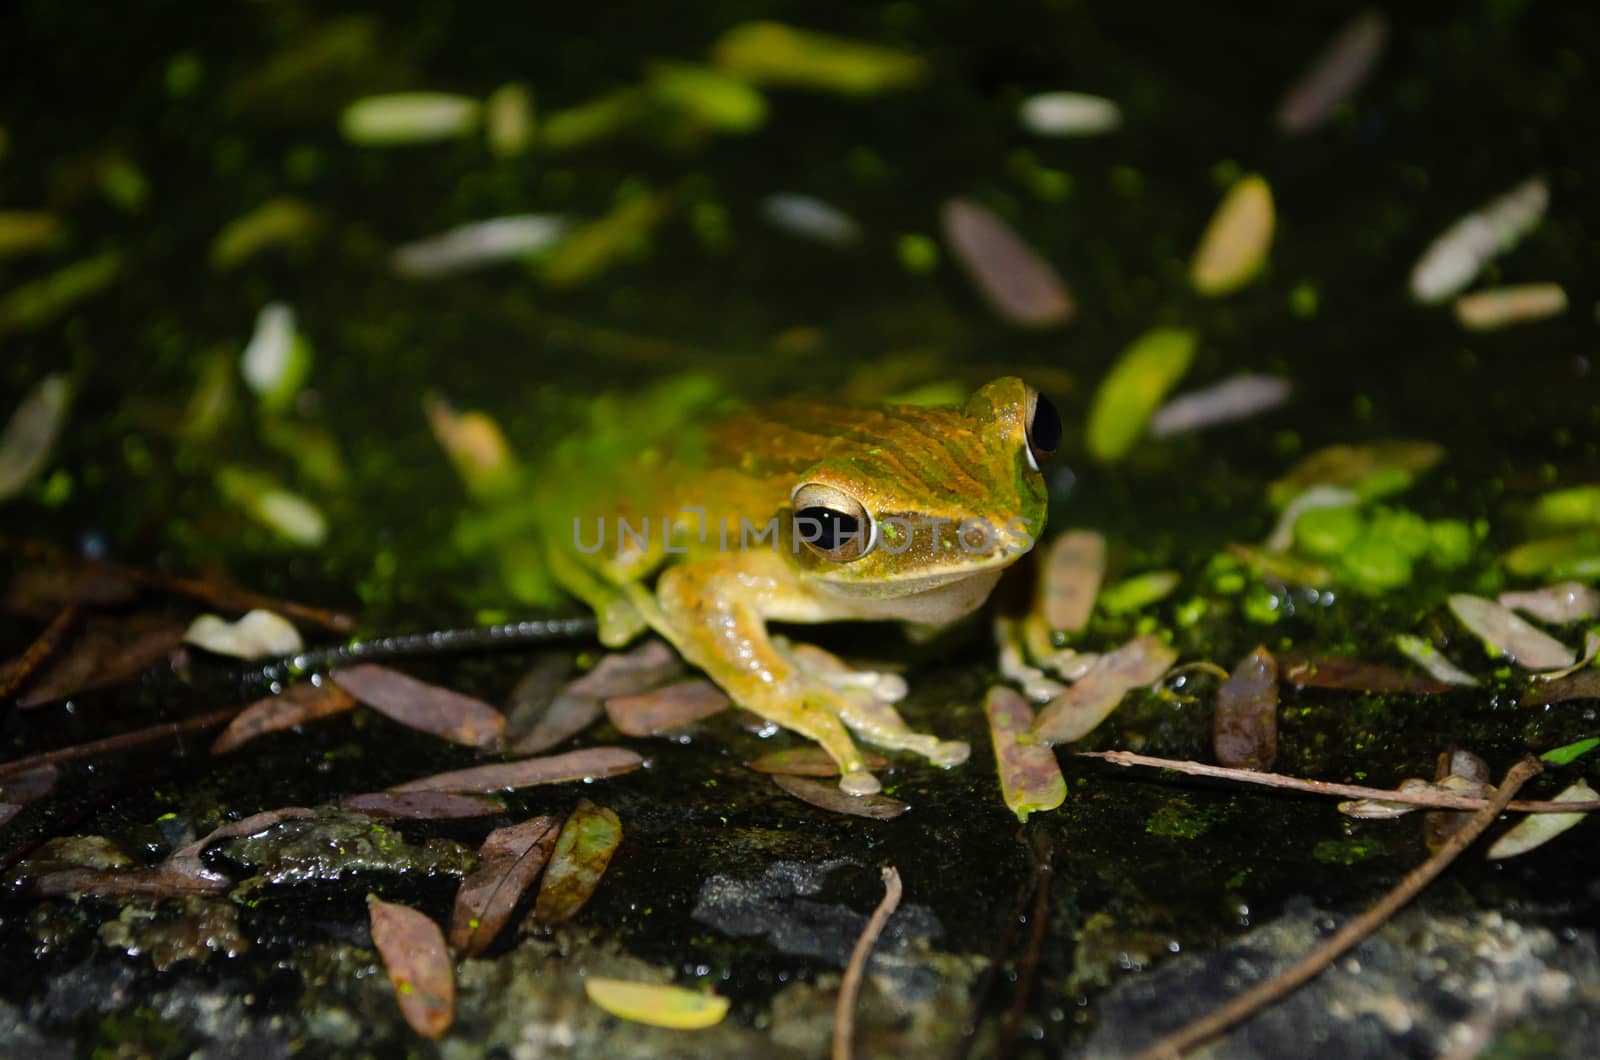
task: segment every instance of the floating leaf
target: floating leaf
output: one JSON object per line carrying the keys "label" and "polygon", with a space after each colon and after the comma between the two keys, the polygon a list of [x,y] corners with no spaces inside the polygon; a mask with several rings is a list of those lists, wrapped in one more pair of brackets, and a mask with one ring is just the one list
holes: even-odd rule
{"label": "floating leaf", "polygon": [[[820,777],[838,776],[840,772],[838,764],[821,746],[807,747],[773,752],[745,763],[748,768],[762,773]],[[888,766],[888,760],[882,756],[866,751],[863,755],[864,769],[870,772],[875,772]]]}
{"label": "floating leaf", "polygon": [[1286,402],[1292,391],[1292,383],[1281,376],[1239,374],[1202,389],[1181,394],[1168,401],[1151,417],[1149,430],[1152,437],[1168,437],[1251,418],[1276,408]]}
{"label": "floating leaf", "polygon": [[241,375],[269,410],[281,411],[290,405],[309,375],[311,363],[310,346],[297,330],[295,312],[286,303],[274,302],[263,307],[257,315],[254,331],[241,357]]}
{"label": "floating leaf", "polygon": [[1140,610],[1170,595],[1180,583],[1181,577],[1178,572],[1162,570],[1142,573],[1128,578],[1101,591],[1098,601],[1101,609],[1108,615],[1121,615]]}
{"label": "floating leaf", "polygon": [[774,783],[787,793],[816,807],[830,812],[879,820],[887,820],[900,816],[911,808],[908,804],[878,793],[856,795],[842,791],[837,785],[824,783],[786,774],[773,774]]}
{"label": "floating leaf", "polygon": [[1122,123],[1121,111],[1115,102],[1105,98],[1084,93],[1060,91],[1038,94],[1025,99],[1019,109],[1019,121],[1024,128],[1037,135],[1057,137],[1083,137],[1099,135],[1119,129]]}
{"label": "floating leaf", "polygon": [[497,801],[473,796],[444,792],[376,792],[348,796],[340,800],[339,807],[341,811],[387,820],[450,820],[488,816],[502,812],[506,808]]}
{"label": "floating leaf", "polygon": [[534,917],[540,924],[551,925],[567,922],[578,913],[595,891],[622,837],[620,821],[616,814],[585,799],[581,801],[562,827],[536,898]]}
{"label": "floating leaf", "polygon": [[543,716],[514,747],[518,753],[540,753],[563,742],[599,718],[604,699],[635,694],[656,686],[682,673],[683,665],[676,655],[659,639],[649,639],[630,651],[612,653],[602,658],[592,671],[564,686],[549,704]]}
{"label": "floating leaf", "polygon": [[1274,227],[1274,206],[1270,188],[1264,178],[1253,174],[1241,179],[1233,185],[1213,215],[1196,250],[1190,272],[1191,283],[1201,295],[1222,296],[1243,287],[1254,278],[1264,264],[1272,242]]}
{"label": "floating leaf", "polygon": [[1280,670],[1284,677],[1299,687],[1312,687],[1363,692],[1425,694],[1435,694],[1452,691],[1453,685],[1383,665],[1343,656],[1325,656],[1309,657],[1293,652],[1277,654]]}
{"label": "floating leaf", "polygon": [[1083,677],[1042,709],[1034,722],[1033,732],[1039,740],[1052,744],[1072,742],[1086,735],[1096,727],[1117,707],[1128,692],[1151,685],[1161,678],[1177,659],[1177,651],[1151,634],[1133,639],[1101,657]]}
{"label": "floating leaf", "polygon": [[543,758],[533,758],[442,773],[396,785],[389,790],[400,792],[425,791],[441,791],[471,794],[513,790],[539,785],[602,778],[633,771],[643,765],[643,758],[634,751],[616,747],[592,747]]}
{"label": "floating leaf", "polygon": [[1028,328],[1047,328],[1064,322],[1071,314],[1074,304],[1055,270],[1026,244],[1009,226],[991,211],[975,202],[960,198],[948,200],[941,209],[941,221],[945,242],[992,309],[1007,321]]}
{"label": "floating leaf", "polygon": [[212,754],[221,754],[233,750],[266,733],[289,729],[315,719],[350,710],[355,706],[355,700],[341,689],[330,683],[317,684],[303,683],[288,687],[282,693],[256,701],[236,716],[211,747]]}
{"label": "floating leaf", "polygon": [[1539,670],[1556,669],[1571,666],[1577,659],[1573,651],[1497,603],[1468,594],[1456,593],[1448,597],[1449,607],[1460,622],[1483,641],[1492,654],[1505,654],[1524,669]]}
{"label": "floating leaf", "polygon": [[[1586,816],[1586,812],[1572,813],[1549,813],[1529,814],[1493,843],[1486,854],[1487,858],[1496,860],[1518,856],[1533,850],[1582,822]],[[1565,789],[1554,797],[1555,802],[1588,802],[1600,800],[1600,795],[1581,780]]]}
{"label": "floating leaf", "polygon": [[439,736],[450,741],[478,748],[494,748],[500,746],[505,724],[504,716],[489,704],[446,688],[420,681],[396,670],[374,664],[364,664],[335,670],[329,678],[359,701],[408,727]]}
{"label": "floating leaf", "polygon": [[912,85],[924,77],[926,66],[920,57],[890,48],[802,30],[769,20],[743,23],[726,32],[712,48],[713,59],[717,66],[750,83],[789,85],[839,92],[854,95],[867,95]]}
{"label": "floating leaf", "polygon": [[1277,750],[1278,669],[1276,661],[1264,646],[1259,646],[1241,661],[1217,691],[1213,728],[1213,750],[1218,762],[1226,766],[1263,771],[1271,769]]}
{"label": "floating leaf", "polygon": [[1556,283],[1536,283],[1493,288],[1462,295],[1454,304],[1454,312],[1459,323],[1469,331],[1491,331],[1514,324],[1546,319],[1564,313],[1569,303],[1564,289]]}
{"label": "floating leaf", "polygon": [[228,223],[215,237],[210,248],[210,262],[213,268],[224,271],[237,267],[264,250],[276,246],[299,247],[309,242],[318,225],[317,215],[299,199],[285,196],[271,199],[260,206]]}
{"label": "floating leaf", "polygon": [[1476,687],[1479,683],[1477,679],[1457,666],[1440,652],[1434,645],[1420,637],[1410,634],[1395,634],[1394,643],[1401,653],[1422,668],[1435,680],[1454,686],[1465,687]]}
{"label": "floating leaf", "polygon": [[628,1021],[672,1029],[692,1030],[714,1026],[724,1018],[730,1003],[728,998],[669,985],[635,982],[586,975],[583,985],[590,1000],[610,1014]]}
{"label": "floating leaf", "polygon": [[1041,565],[1037,600],[1041,615],[1048,628],[1073,633],[1083,630],[1091,616],[1105,569],[1106,545],[1103,535],[1091,530],[1075,530],[1062,535],[1051,546],[1045,563]]}
{"label": "floating leaf", "polygon": [[1021,822],[1025,822],[1031,813],[1053,810],[1065,802],[1066,785],[1054,752],[1048,745],[1040,743],[1033,733],[1033,711],[1020,695],[1004,685],[989,688],[985,705],[1004,801]]}
{"label": "floating leaf", "polygon": [[397,247],[391,259],[396,273],[413,278],[431,278],[534,257],[556,245],[569,228],[569,222],[562,216],[550,214],[520,214],[460,225],[433,236]]}
{"label": "floating leaf", "polygon": [[28,484],[44,467],[60,433],[71,397],[71,386],[64,375],[51,375],[42,380],[18,405],[0,437],[0,502],[13,496]]}
{"label": "floating leaf", "polygon": [[753,131],[765,123],[767,108],[765,97],[746,82],[714,68],[678,62],[659,62],[651,65],[647,77],[647,88],[655,99],[719,131],[737,133]]}
{"label": "floating leaf", "polygon": [[1539,756],[1540,760],[1555,765],[1567,765],[1600,745],[1600,737],[1591,737],[1547,751]]}
{"label": "floating leaf", "polygon": [[340,131],[348,142],[361,146],[385,146],[422,143],[463,137],[473,132],[478,126],[481,108],[477,100],[463,96],[438,92],[408,92],[364,97],[348,105],[341,114]]}
{"label": "floating leaf", "polygon": [[252,609],[232,624],[214,614],[203,614],[193,620],[184,635],[184,642],[217,654],[250,660],[298,653],[304,649],[304,643],[295,627],[280,615],[264,609]]}
{"label": "floating leaf", "polygon": [[512,83],[497,88],[486,100],[485,109],[486,138],[492,154],[501,159],[516,157],[526,152],[533,142],[535,122],[532,95],[525,85]]}
{"label": "floating leaf", "polygon": [[0,260],[45,247],[57,236],[59,229],[59,220],[55,214],[45,211],[0,210]]}
{"label": "floating leaf", "polygon": [[790,193],[775,193],[763,199],[761,205],[762,214],[768,223],[784,231],[825,244],[840,247],[850,246],[858,242],[861,234],[859,225],[848,215],[828,204],[810,196]]}
{"label": "floating leaf", "polygon": [[1382,55],[1388,36],[1388,21],[1380,11],[1366,11],[1353,18],[1338,34],[1302,77],[1285,95],[1277,108],[1275,119],[1278,129],[1289,134],[1304,134],[1317,128],[1346,100],[1351,97],[1366,79]]}
{"label": "floating leaf", "polygon": [[556,817],[541,816],[519,824],[493,830],[478,849],[478,867],[463,880],[456,896],[448,940],[460,958],[476,957],[489,946],[509,918],[522,895],[538,876],[556,845],[560,827]]}
{"label": "floating leaf", "polygon": [[623,733],[630,736],[650,736],[679,729],[716,714],[727,708],[731,702],[725,693],[712,682],[702,679],[690,679],[640,694],[606,699],[604,707],[612,723]]}
{"label": "floating leaf", "polygon": [[0,335],[37,328],[49,323],[82,301],[110,286],[121,273],[122,257],[117,252],[109,251],[97,256],[74,263],[44,277],[16,288],[0,298]]}
{"label": "floating leaf", "polygon": [[1419,475],[1433,467],[1445,455],[1442,446],[1429,442],[1406,440],[1390,440],[1361,445],[1335,445],[1314,451],[1269,487],[1269,499],[1274,507],[1282,507],[1303,491],[1313,486],[1330,485],[1350,488],[1366,501],[1407,487]]}
{"label": "floating leaf", "polygon": [[578,286],[598,275],[624,256],[635,253],[644,248],[651,233],[667,212],[669,202],[664,196],[643,192],[626,197],[605,216],[570,230],[557,244],[544,260],[540,275],[547,285],[558,288]]}
{"label": "floating leaf", "polygon": [[1087,428],[1087,442],[1091,456],[1102,462],[1114,461],[1124,455],[1144,432],[1148,421],[1170,390],[1188,370],[1196,345],[1195,333],[1184,329],[1154,328],[1136,339],[1122,354],[1100,385],[1094,397]]}
{"label": "floating leaf", "polygon": [[386,902],[369,893],[367,899],[373,943],[385,966],[403,1016],[414,1031],[429,1039],[439,1039],[453,1022],[455,1002],[454,966],[438,926],[424,914],[401,904]]}
{"label": "floating leaf", "polygon": [[1410,285],[1412,296],[1422,303],[1438,303],[1450,298],[1468,286],[1492,259],[1509,250],[1538,225],[1549,204],[1549,189],[1543,178],[1532,178],[1450,226],[1428,246],[1412,271]]}

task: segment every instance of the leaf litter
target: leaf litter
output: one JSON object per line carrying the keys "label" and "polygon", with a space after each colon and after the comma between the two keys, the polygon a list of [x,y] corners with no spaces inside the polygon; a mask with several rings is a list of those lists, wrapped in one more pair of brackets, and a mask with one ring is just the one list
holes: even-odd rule
{"label": "leaf litter", "polygon": [[540,924],[555,925],[572,919],[591,898],[622,838],[621,822],[615,812],[583,799],[563,824],[546,868],[535,903],[534,917]]}
{"label": "leaf litter", "polygon": [[454,1019],[455,999],[454,966],[439,927],[424,914],[405,905],[386,902],[369,893],[367,900],[372,939],[387,972],[403,1017],[418,1034],[430,1039],[441,1038]]}
{"label": "leaf litter", "polygon": [[478,867],[463,880],[456,894],[448,938],[459,958],[478,956],[491,944],[510,916],[522,895],[538,876],[556,846],[560,827],[555,817],[541,816],[519,824],[497,829],[489,834],[478,849]]}
{"label": "leaf litter", "polygon": [[644,759],[635,752],[624,748],[601,746],[581,749],[543,758],[533,758],[442,773],[399,784],[389,790],[399,792],[438,791],[466,794],[499,792],[546,784],[595,779],[633,771],[644,765]]}
{"label": "leaf litter", "polygon": [[212,754],[222,754],[236,749],[264,734],[289,729],[313,720],[351,710],[356,706],[356,700],[337,685],[325,681],[321,683],[309,682],[290,686],[281,693],[255,701],[234,718],[212,745]]}
{"label": "leaf litter", "polygon": [[836,784],[825,783],[799,776],[779,773],[771,776],[777,787],[794,797],[813,806],[833,813],[879,820],[888,820],[902,815],[910,809],[910,804],[879,793],[856,795],[841,791]]}
{"label": "leaf litter", "polygon": [[363,664],[332,671],[329,679],[356,699],[403,725],[468,746],[486,749],[499,748],[505,724],[505,717],[489,704],[446,688],[420,681],[398,671],[375,664]]}

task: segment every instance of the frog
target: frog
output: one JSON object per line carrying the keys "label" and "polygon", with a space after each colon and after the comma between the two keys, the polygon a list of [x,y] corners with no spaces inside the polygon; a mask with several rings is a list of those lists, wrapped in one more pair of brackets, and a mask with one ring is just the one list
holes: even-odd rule
{"label": "frog", "polygon": [[924,632],[948,627],[981,607],[1004,570],[1026,553],[1043,531],[1048,501],[1042,465],[1061,442],[1061,417],[1049,399],[1015,376],[985,384],[959,405],[864,405],[792,399],[719,410],[691,428],[665,432],[604,472],[579,460],[542,478],[540,508],[548,570],[558,585],[594,610],[602,643],[619,648],[649,630],[661,636],[745,710],[819,744],[838,767],[841,791],[862,796],[882,789],[854,740],[920,755],[937,766],[954,767],[970,754],[966,743],[912,730],[893,705],[905,692],[904,680],[854,669],[830,653],[774,635],[768,624],[897,621]]}

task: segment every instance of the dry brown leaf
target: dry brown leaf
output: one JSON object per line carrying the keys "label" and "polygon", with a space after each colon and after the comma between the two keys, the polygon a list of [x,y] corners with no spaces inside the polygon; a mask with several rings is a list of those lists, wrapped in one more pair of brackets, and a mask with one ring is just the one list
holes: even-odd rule
{"label": "dry brown leaf", "polygon": [[305,683],[291,686],[282,693],[256,701],[245,708],[218,737],[211,748],[212,754],[221,754],[235,749],[266,733],[292,728],[318,718],[350,710],[356,702],[347,692],[330,683],[317,684]]}
{"label": "dry brown leaf", "polygon": [[606,699],[603,706],[613,725],[626,735],[638,737],[655,735],[680,729],[718,713],[732,704],[725,692],[706,679],[690,679],[638,694]]}
{"label": "dry brown leaf", "polygon": [[369,893],[367,897],[372,938],[386,969],[403,1016],[414,1031],[429,1039],[439,1039],[453,1022],[455,1002],[454,966],[439,928],[430,918],[418,911],[397,903],[388,903]]}
{"label": "dry brown leaf", "polygon": [[450,944],[461,958],[476,957],[490,945],[510,916],[521,897],[543,869],[558,839],[560,824],[554,816],[540,816],[528,821],[492,831],[480,847],[478,867],[462,881],[455,900],[449,934]]}
{"label": "dry brown leaf", "polygon": [[613,776],[639,768],[645,760],[635,752],[620,747],[592,747],[541,758],[533,758],[442,773],[394,786],[392,792],[440,791],[470,794],[503,791],[539,785]]}
{"label": "dry brown leaf", "polygon": [[910,809],[909,804],[881,794],[853,795],[842,792],[837,785],[776,773],[773,778],[775,784],[789,794],[818,808],[832,812],[881,820],[894,819]]}
{"label": "dry brown leaf", "polygon": [[334,671],[330,676],[333,682],[363,703],[406,726],[472,747],[492,749],[500,745],[505,725],[505,717],[489,704],[446,688],[420,681],[396,670],[373,664],[363,664]]}

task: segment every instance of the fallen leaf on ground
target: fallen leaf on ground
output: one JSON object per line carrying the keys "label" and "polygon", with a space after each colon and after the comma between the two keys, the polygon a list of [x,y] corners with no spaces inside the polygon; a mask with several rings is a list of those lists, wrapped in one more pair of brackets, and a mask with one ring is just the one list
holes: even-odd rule
{"label": "fallen leaf on ground", "polygon": [[538,785],[609,777],[641,768],[645,760],[635,752],[624,748],[603,746],[577,750],[554,756],[526,759],[447,772],[396,785],[389,790],[397,792],[441,791],[467,794],[506,791]]}
{"label": "fallen leaf on ground", "polygon": [[1235,183],[1218,206],[1202,236],[1192,261],[1190,276],[1193,287],[1202,295],[1215,297],[1228,294],[1248,284],[1260,271],[1266,260],[1272,242],[1275,216],[1271,190],[1265,179],[1252,173]]}
{"label": "fallen leaf on ground", "polygon": [[359,701],[406,726],[472,747],[494,748],[499,746],[505,723],[505,716],[488,704],[445,688],[420,681],[398,671],[374,664],[365,664],[334,671],[329,678]]}
{"label": "fallen leaf on ground", "polygon": [[1394,635],[1393,642],[1399,651],[1427,672],[1433,679],[1451,685],[1462,687],[1476,687],[1479,683],[1477,679],[1457,666],[1432,644],[1418,636],[1403,633]]}
{"label": "fallen leaf on ground", "polygon": [[586,799],[581,801],[563,825],[546,869],[535,904],[534,917],[541,924],[550,925],[562,923],[576,915],[592,896],[622,838],[621,824],[617,814]]}
{"label": "fallen leaf on ground", "polygon": [[1278,670],[1276,661],[1264,646],[1259,646],[1237,665],[1227,680],[1217,690],[1213,729],[1213,749],[1219,763],[1231,767],[1263,771],[1270,770],[1277,753]]}
{"label": "fallen leaf on ground", "polygon": [[1419,674],[1405,672],[1392,667],[1343,656],[1309,656],[1296,652],[1284,652],[1277,655],[1281,674],[1298,687],[1310,687],[1363,692],[1426,694],[1438,694],[1454,690],[1454,686]]}
{"label": "fallen leaf on ground", "polygon": [[494,800],[448,792],[373,792],[344,797],[339,804],[340,810],[379,819],[402,820],[448,820],[489,816],[503,811],[505,806]]}
{"label": "fallen leaf on ground", "polygon": [[1518,666],[1533,670],[1557,669],[1571,666],[1576,660],[1576,654],[1569,648],[1530,624],[1505,607],[1492,601],[1468,594],[1456,593],[1447,597],[1450,610],[1464,626],[1480,638],[1492,653],[1508,655]]}
{"label": "fallen leaf on ground", "polygon": [[539,753],[563,742],[595,721],[603,713],[603,700],[643,692],[683,673],[683,664],[664,642],[651,638],[630,651],[608,654],[588,673],[566,684],[550,702],[544,714],[513,748],[520,753]]}
{"label": "fallen leaf on ground", "polygon": [[193,620],[184,635],[184,642],[217,654],[249,660],[294,654],[304,650],[304,643],[295,627],[281,616],[264,609],[253,609],[232,623],[212,614],[203,614]]}
{"label": "fallen leaf on ground", "polygon": [[[1530,813],[1493,843],[1486,854],[1487,858],[1496,860],[1518,856],[1533,850],[1582,822],[1588,813]],[[1600,799],[1600,794],[1580,780],[1556,795],[1553,802],[1587,802]]]}
{"label": "fallen leaf on ground", "polygon": [[672,1029],[703,1029],[719,1023],[725,1016],[731,1002],[726,998],[670,985],[634,982],[588,976],[583,981],[589,999],[607,1012],[624,1020]]}
{"label": "fallen leaf on ground", "polygon": [[[745,763],[748,768],[763,773],[821,777],[836,776],[840,774],[838,763],[822,748],[816,746],[773,752]],[[869,752],[863,752],[864,768],[870,772],[876,772],[889,764],[885,757]]]}
{"label": "fallen leaf on ground", "polygon": [[493,830],[478,849],[478,867],[463,880],[457,893],[451,919],[449,942],[460,958],[475,957],[488,947],[510,916],[522,895],[539,875],[556,844],[560,828],[556,817],[540,816],[523,823]]}
{"label": "fallen leaf on ground", "polygon": [[1031,328],[1046,328],[1065,322],[1074,310],[1072,301],[1057,272],[992,211],[972,201],[958,198],[947,201],[940,212],[945,242],[992,309],[1009,322]]}
{"label": "fallen leaf on ground", "polygon": [[718,713],[730,706],[732,701],[713,683],[704,679],[691,679],[635,695],[611,698],[604,701],[605,711],[618,730],[629,736],[649,736],[680,729]]}
{"label": "fallen leaf on ground", "polygon": [[429,1039],[439,1039],[453,1022],[455,1002],[454,966],[438,926],[424,914],[401,904],[386,902],[369,893],[367,898],[373,943],[385,966],[403,1016],[414,1031]]}
{"label": "fallen leaf on ground", "polygon": [[1082,738],[1096,727],[1117,707],[1128,692],[1155,683],[1177,659],[1177,651],[1153,635],[1146,635],[1130,641],[1101,657],[1085,676],[1055,698],[1040,711],[1033,725],[1033,732],[1039,740],[1052,744],[1066,743]]}
{"label": "fallen leaf on ground", "polygon": [[911,808],[908,804],[881,794],[853,795],[842,792],[836,784],[825,783],[785,774],[773,774],[773,781],[777,786],[791,795],[818,808],[832,812],[881,820],[894,819]]}
{"label": "fallen leaf on ground", "polygon": [[183,626],[157,615],[135,615],[124,619],[91,620],[69,649],[31,680],[17,702],[18,707],[32,707],[90,690],[117,684],[170,657],[182,644]]}
{"label": "fallen leaf on ground", "polygon": [[1193,331],[1174,328],[1154,328],[1143,334],[1125,349],[1100,384],[1093,399],[1086,429],[1086,439],[1090,455],[1100,462],[1110,462],[1123,457],[1145,431],[1148,421],[1189,368],[1197,342]]}
{"label": "fallen leaf on ground", "polygon": [[1288,134],[1307,133],[1322,125],[1364,82],[1382,55],[1388,36],[1388,20],[1380,11],[1370,10],[1357,15],[1338,33],[1297,82],[1286,93],[1276,109],[1275,121],[1279,129]]}
{"label": "fallen leaf on ground", "polygon": [[1564,624],[1589,619],[1600,613],[1600,592],[1577,581],[1565,581],[1534,590],[1510,591],[1500,593],[1497,600],[1502,606],[1521,611],[1552,624]]}
{"label": "fallen leaf on ground", "polygon": [[1025,822],[1031,813],[1053,810],[1064,802],[1066,795],[1065,782],[1053,750],[1033,735],[1033,711],[1020,694],[1005,686],[996,686],[988,690],[985,706],[1004,801],[1021,822]]}
{"label": "fallen leaf on ground", "polygon": [[1041,564],[1037,600],[1042,617],[1049,628],[1071,633],[1081,631],[1091,616],[1104,573],[1106,561],[1106,543],[1103,535],[1091,530],[1075,530],[1064,534],[1051,544],[1045,563]]}
{"label": "fallen leaf on ground", "polygon": [[221,754],[235,749],[266,733],[285,730],[318,718],[348,711],[355,706],[355,698],[331,683],[315,684],[307,682],[290,686],[279,694],[256,701],[241,711],[218,737],[211,748],[212,754]]}

